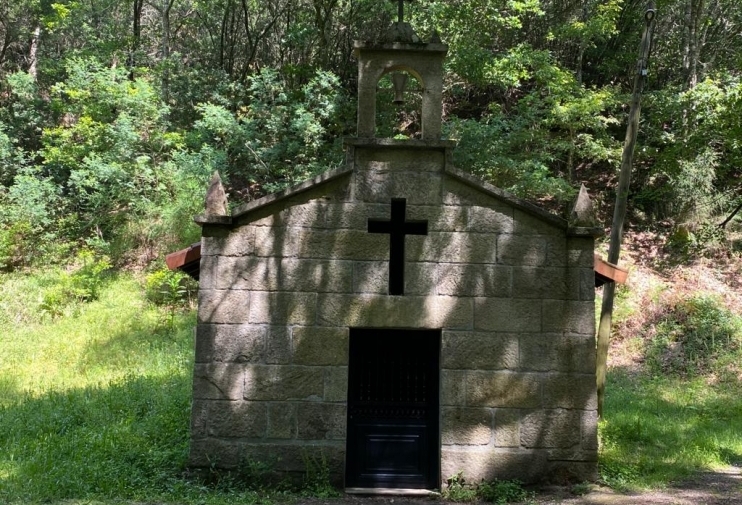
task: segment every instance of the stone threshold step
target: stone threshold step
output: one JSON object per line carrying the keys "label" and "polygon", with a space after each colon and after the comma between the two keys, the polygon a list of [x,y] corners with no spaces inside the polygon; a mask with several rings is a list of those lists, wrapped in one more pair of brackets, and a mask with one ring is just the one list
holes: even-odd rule
{"label": "stone threshold step", "polygon": [[439,492],[433,490],[421,489],[386,488],[360,488],[357,487],[353,488],[345,488],[345,494],[372,495],[387,495],[420,496],[439,496]]}

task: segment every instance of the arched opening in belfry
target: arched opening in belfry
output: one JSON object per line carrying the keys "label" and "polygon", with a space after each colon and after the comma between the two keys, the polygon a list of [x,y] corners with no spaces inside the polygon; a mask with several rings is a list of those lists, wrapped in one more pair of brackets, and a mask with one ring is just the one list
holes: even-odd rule
{"label": "arched opening in belfry", "polygon": [[422,127],[422,102],[423,84],[421,79],[413,73],[401,68],[388,70],[377,82],[376,105],[375,137],[380,138],[411,139],[421,139]]}

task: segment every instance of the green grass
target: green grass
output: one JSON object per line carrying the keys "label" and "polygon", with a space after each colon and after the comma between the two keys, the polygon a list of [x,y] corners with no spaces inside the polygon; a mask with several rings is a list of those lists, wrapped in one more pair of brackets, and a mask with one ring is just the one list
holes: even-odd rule
{"label": "green grass", "polygon": [[140,284],[129,275],[110,276],[104,284],[98,300],[66,304],[62,314],[52,317],[40,309],[44,293],[63,273],[51,271],[28,276],[8,275],[0,279],[2,310],[0,332],[0,503],[44,503],[77,500],[70,503],[119,503],[125,501],[171,503],[253,503],[265,501],[270,493],[247,489],[226,478],[209,488],[185,475],[188,444],[193,344],[194,311],[186,307],[174,312],[147,302]]}
{"label": "green grass", "polygon": [[[216,474],[208,486],[187,476],[187,463],[193,344],[194,311],[186,306],[174,311],[148,302],[141,284],[131,276],[108,274],[100,286],[100,297],[95,301],[66,300],[51,311],[44,310],[45,293],[65,280],[66,272],[52,270],[31,275],[4,275],[0,280],[0,503],[118,504],[123,503],[178,503],[182,504],[267,503],[297,496],[275,488],[264,489],[251,482]],[[694,472],[742,462],[742,387],[738,381],[709,381],[709,377],[667,373],[667,369],[652,368],[636,376],[617,369],[609,372],[605,420],[601,422],[601,473],[605,481],[617,488],[662,487],[690,476]],[[307,482],[304,495],[331,496],[319,468]],[[707,367],[726,364],[721,348],[715,347]],[[715,321],[713,328],[724,328],[715,310],[699,305]],[[500,497],[504,491],[498,487],[494,491]]]}
{"label": "green grass", "polygon": [[711,383],[704,377],[685,378],[678,376],[629,375],[620,370],[609,372],[605,409],[605,417],[600,426],[601,449],[600,458],[601,475],[606,482],[616,488],[660,488],[689,477],[694,471],[711,470],[732,464],[742,465],[742,387],[739,382]]}

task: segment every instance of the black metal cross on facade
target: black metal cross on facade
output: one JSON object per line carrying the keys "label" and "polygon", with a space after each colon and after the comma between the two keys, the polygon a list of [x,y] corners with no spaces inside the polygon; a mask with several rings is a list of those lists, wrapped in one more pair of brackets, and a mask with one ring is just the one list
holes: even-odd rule
{"label": "black metal cross on facade", "polygon": [[428,222],[421,220],[406,221],[406,199],[393,198],[391,204],[391,220],[374,219],[368,218],[368,232],[390,234],[389,295],[404,295],[405,246],[405,235],[428,235]]}
{"label": "black metal cross on facade", "polygon": [[410,2],[413,0],[390,0],[398,3],[398,22],[403,24],[404,20],[404,3],[405,1]]}

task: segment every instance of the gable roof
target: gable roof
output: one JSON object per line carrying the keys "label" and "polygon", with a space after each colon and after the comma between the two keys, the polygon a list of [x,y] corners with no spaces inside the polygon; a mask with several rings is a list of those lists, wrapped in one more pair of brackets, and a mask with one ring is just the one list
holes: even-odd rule
{"label": "gable roof", "polygon": [[[471,174],[455,168],[447,159],[442,173],[483,193],[556,227],[565,230],[569,236],[602,236],[604,232],[600,227],[571,227],[566,219],[562,218],[479,179]],[[342,177],[351,175],[354,171],[351,152],[345,157],[350,159],[344,167],[322,173],[313,178],[288,188],[280,192],[274,193],[244,204],[232,210],[230,215],[224,216],[208,215],[204,214],[196,216],[193,220],[200,225],[232,225],[242,216],[275,203],[283,201],[310,190],[318,188]],[[378,147],[408,149],[442,150],[447,153],[455,146],[456,142],[444,140],[438,141],[354,138],[345,138],[344,145],[351,150],[356,147]]]}

